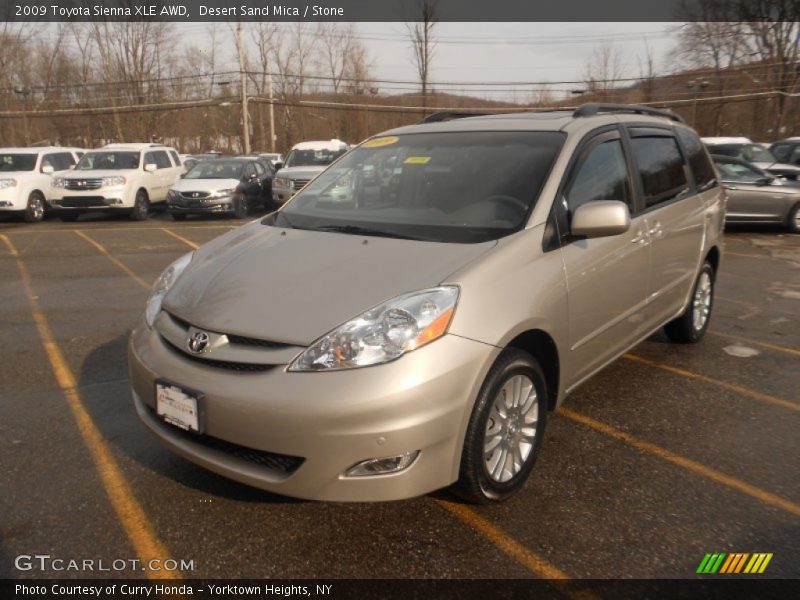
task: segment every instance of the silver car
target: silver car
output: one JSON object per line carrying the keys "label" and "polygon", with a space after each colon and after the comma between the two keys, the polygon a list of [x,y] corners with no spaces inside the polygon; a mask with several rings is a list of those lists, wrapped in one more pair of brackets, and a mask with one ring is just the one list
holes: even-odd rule
{"label": "silver car", "polygon": [[714,281],[721,261],[725,197],[712,162],[696,134],[671,113],[642,107],[592,104],[570,111],[456,118],[441,115],[369,139],[337,161],[280,210],[215,239],[170,265],[155,283],[144,314],[129,340],[129,365],[135,408],[146,427],[170,449],[211,471],[272,492],[316,500],[373,501],[409,498],[448,486],[471,502],[501,501],[524,485],[539,452],[549,414],[581,383],[662,326],[674,342],[696,343],[705,333],[713,306]]}
{"label": "silver car", "polygon": [[340,140],[333,139],[328,141],[309,141],[296,144],[287,155],[286,161],[276,163],[277,172],[273,181],[272,192],[273,202],[277,205],[281,205],[288,201],[293,195],[299,191],[311,180],[326,169],[330,164],[344,154],[348,149],[348,145]]}
{"label": "silver car", "polygon": [[768,223],[784,225],[790,232],[800,233],[800,184],[775,177],[747,162],[726,156],[713,156],[723,184],[727,192],[728,199],[726,213],[726,223]]}

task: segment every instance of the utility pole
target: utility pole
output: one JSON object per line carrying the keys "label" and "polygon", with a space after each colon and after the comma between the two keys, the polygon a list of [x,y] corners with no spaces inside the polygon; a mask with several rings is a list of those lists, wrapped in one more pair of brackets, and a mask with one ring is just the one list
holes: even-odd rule
{"label": "utility pole", "polygon": [[269,109],[270,131],[270,151],[274,153],[276,146],[275,132],[274,113],[274,106],[273,85],[272,74],[269,72],[268,78],[269,100]]}
{"label": "utility pole", "polygon": [[236,41],[240,72],[240,89],[242,121],[242,134],[244,154],[249,154],[251,150],[250,145],[249,114],[248,106],[246,74],[244,58],[244,53],[242,41],[242,23],[238,22],[236,32]]}
{"label": "utility pole", "polygon": [[29,108],[28,99],[32,92],[32,89],[19,86],[14,88],[13,92],[22,96],[23,96],[23,122],[25,143],[29,147],[31,143],[28,119],[28,112]]}

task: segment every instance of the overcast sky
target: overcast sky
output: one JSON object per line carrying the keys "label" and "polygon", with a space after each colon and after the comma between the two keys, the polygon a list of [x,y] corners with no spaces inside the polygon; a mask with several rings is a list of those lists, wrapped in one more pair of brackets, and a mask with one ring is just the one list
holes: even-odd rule
{"label": "overcast sky", "polygon": [[[453,88],[459,92],[487,95],[478,92],[479,84],[491,82],[542,81],[582,81],[593,50],[605,42],[611,43],[619,50],[625,75],[636,78],[645,56],[645,40],[650,46],[655,59],[657,74],[665,73],[670,67],[668,55],[675,45],[674,32],[678,23],[438,23],[434,32],[438,42],[435,52],[431,77],[433,81],[464,82],[474,87]],[[358,23],[357,30],[372,59],[374,78],[379,79],[418,81],[405,23]],[[178,24],[175,28],[184,29],[196,46],[208,45],[206,33],[209,24],[194,23],[185,25]],[[224,39],[231,39],[229,24],[220,24],[217,33]],[[552,88],[567,91],[576,85],[553,83]],[[233,53],[233,44],[225,42],[225,46]],[[234,69],[232,53],[228,66]]]}

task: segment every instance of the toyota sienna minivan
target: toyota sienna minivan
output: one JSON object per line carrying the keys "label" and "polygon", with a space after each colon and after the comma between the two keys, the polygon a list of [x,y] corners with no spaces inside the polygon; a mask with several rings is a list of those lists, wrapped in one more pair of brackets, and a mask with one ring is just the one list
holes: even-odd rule
{"label": "toyota sienna minivan", "polygon": [[156,281],[143,316],[130,337],[129,364],[135,407],[143,423],[170,449],[209,470],[256,487],[289,496],[328,501],[372,501],[408,498],[449,486],[470,502],[502,501],[524,484],[538,456],[549,414],[582,382],[663,326],[673,342],[697,343],[708,326],[721,256],[725,198],[714,167],[697,135],[672,113],[637,106],[589,104],[576,110],[488,116],[433,115],[420,124],[396,129],[367,140],[334,163],[278,211],[224,235],[173,262]]}

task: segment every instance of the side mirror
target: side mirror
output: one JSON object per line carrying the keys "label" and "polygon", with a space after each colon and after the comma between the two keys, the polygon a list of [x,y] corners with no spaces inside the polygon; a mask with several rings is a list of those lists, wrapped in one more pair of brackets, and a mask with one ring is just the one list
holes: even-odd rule
{"label": "side mirror", "polygon": [[573,214],[571,222],[571,235],[592,238],[618,235],[624,233],[630,229],[630,213],[627,205],[620,201],[592,201],[579,206]]}
{"label": "side mirror", "polygon": [[155,172],[157,169],[157,165],[152,163],[149,163],[144,166],[144,170],[151,173]]}
{"label": "side mirror", "polygon": [[276,171],[282,168],[283,168],[283,162],[279,161],[277,161],[273,164],[275,171]]}
{"label": "side mirror", "polygon": [[41,167],[41,172],[44,174],[52,174],[54,171],[54,167],[50,165],[45,165]]}

